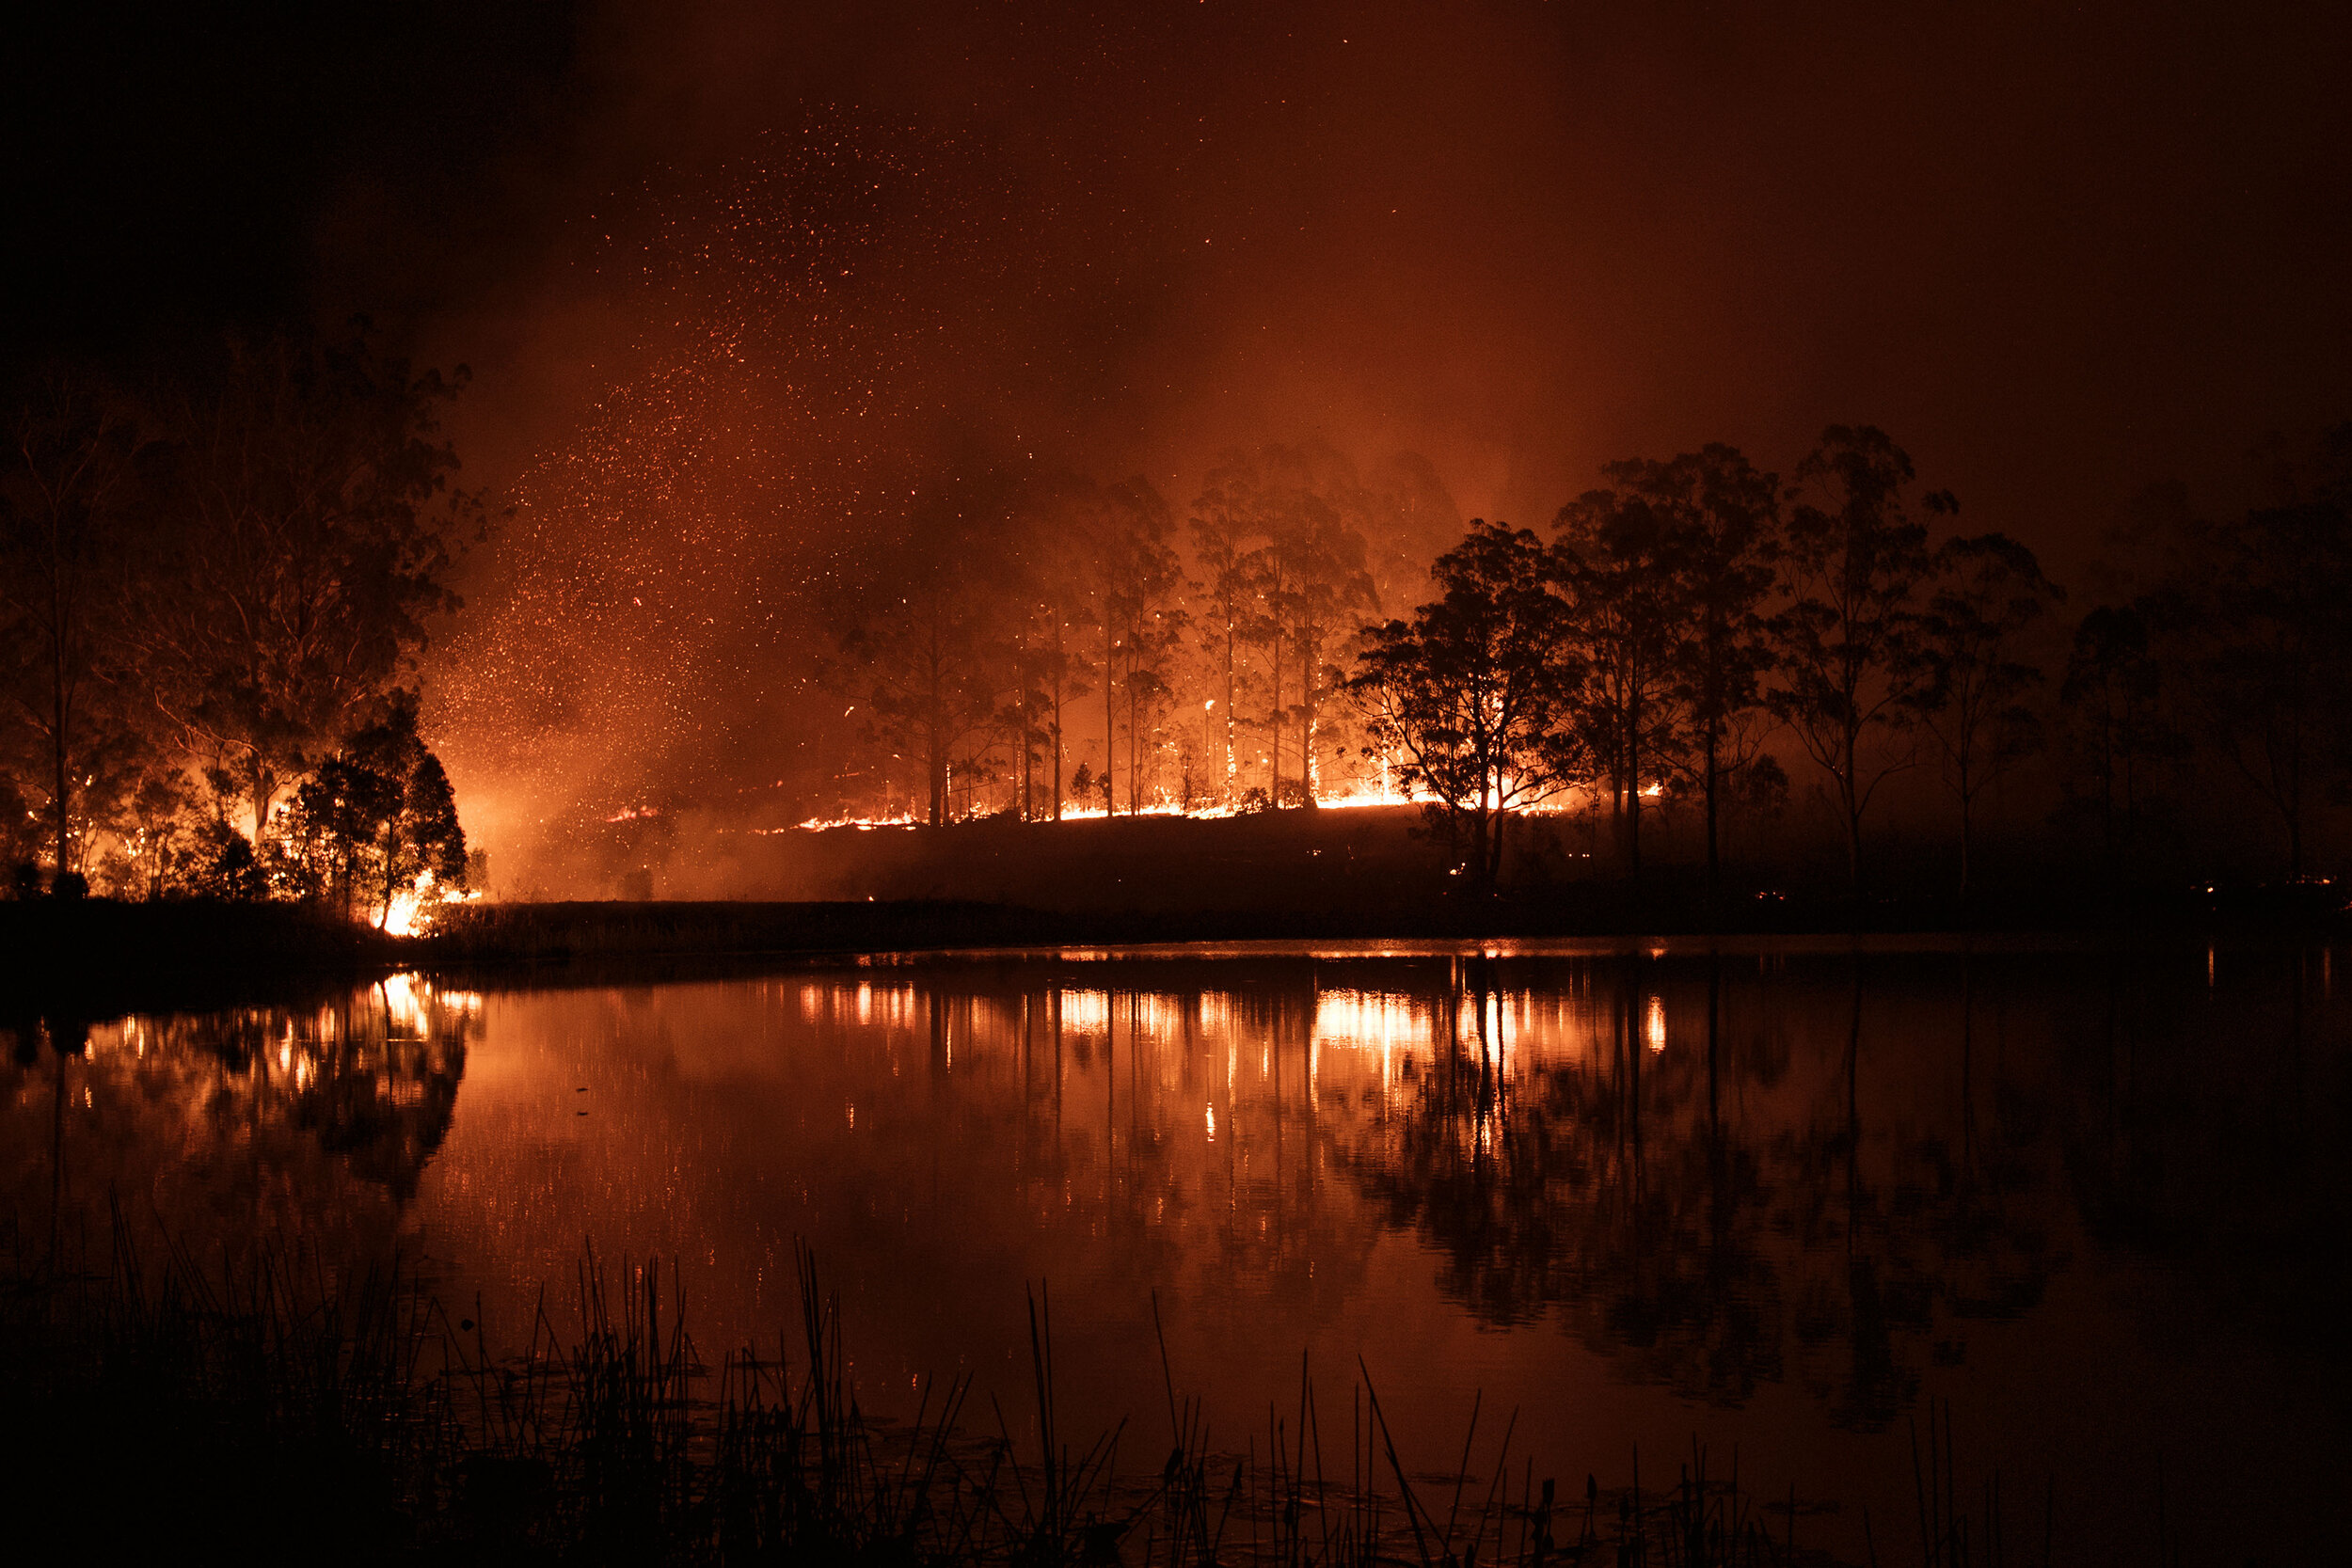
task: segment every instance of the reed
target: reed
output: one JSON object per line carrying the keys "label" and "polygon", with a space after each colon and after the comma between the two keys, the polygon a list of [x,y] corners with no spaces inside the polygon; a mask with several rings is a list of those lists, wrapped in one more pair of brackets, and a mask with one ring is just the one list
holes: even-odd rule
{"label": "reed", "polygon": [[[970,1378],[923,1384],[913,1422],[869,1421],[850,1381],[840,1308],[806,1248],[798,1248],[798,1342],[701,1357],[675,1271],[581,1253],[566,1313],[537,1302],[522,1346],[500,1353],[474,1313],[454,1318],[422,1279],[399,1268],[351,1274],[269,1257],[243,1272],[211,1266],[167,1243],[151,1259],[116,1211],[100,1244],[0,1235],[0,1419],[43,1439],[40,1459],[18,1469],[17,1541],[90,1558],[150,1550],[274,1560],[299,1552],[369,1562],[628,1563],[855,1563],[885,1568],[1183,1568],[1656,1564],[1662,1568],[1770,1568],[1833,1560],[1798,1540],[1796,1499],[1766,1506],[1694,1444],[1672,1486],[1645,1490],[1636,1453],[1631,1485],[1607,1493],[1588,1476],[1580,1507],[1513,1449],[1516,1412],[1482,1449],[1483,1401],[1438,1484],[1407,1465],[1367,1367],[1351,1383],[1346,1431],[1325,1432],[1321,1394],[1302,1354],[1295,1395],[1237,1443],[1215,1433],[1157,1336],[1170,1446],[1157,1466],[1121,1469],[1123,1424],[1079,1443],[1064,1434],[1057,1409],[1050,1293],[1032,1293],[1026,1387],[1035,1444],[991,1395],[988,1432],[973,1431]],[[1966,1521],[1932,1412],[1920,1485],[1922,1568],[2005,1563],[1997,1487],[1988,1485],[1981,1523]]]}

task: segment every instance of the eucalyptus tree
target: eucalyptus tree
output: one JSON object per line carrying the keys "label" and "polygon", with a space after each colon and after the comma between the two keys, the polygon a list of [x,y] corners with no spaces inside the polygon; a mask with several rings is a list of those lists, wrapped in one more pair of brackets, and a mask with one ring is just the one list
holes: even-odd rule
{"label": "eucalyptus tree", "polygon": [[2088,611],[2075,626],[2058,696],[2072,755],[2067,785],[2070,804],[2094,811],[2099,820],[2102,852],[2110,871],[2118,869],[2137,841],[2140,817],[2150,797],[2152,768],[2179,750],[2178,736],[2165,711],[2163,669],[2152,647],[2146,617],[2136,605],[2101,605]]}
{"label": "eucalyptus tree", "polygon": [[1376,745],[1396,755],[1405,783],[1430,797],[1424,809],[1434,827],[1467,864],[1475,895],[1489,895],[1500,880],[1508,813],[1549,798],[1589,777],[1588,755],[1571,721],[1585,667],[1574,645],[1569,607],[1552,592],[1550,555],[1533,532],[1474,520],[1468,535],[1431,567],[1438,598],[1362,633],[1357,672],[1347,684]]}
{"label": "eucalyptus tree", "polygon": [[120,396],[85,376],[60,372],[38,379],[12,407],[0,478],[0,682],[13,723],[36,761],[24,769],[58,877],[80,876],[91,838],[113,802],[135,791],[146,746],[137,670],[125,635],[135,622],[146,552],[133,537],[133,489],[143,436]]}
{"label": "eucalyptus tree", "polygon": [[296,790],[285,838],[292,850],[287,862],[308,884],[296,889],[338,899],[348,915],[370,909],[379,929],[386,925],[400,895],[427,881],[443,888],[463,887],[467,872],[466,843],[446,772],[419,733],[417,699],[412,692],[394,690],[379,718],[354,730]]}
{"label": "eucalyptus tree", "polygon": [[[1830,781],[1846,837],[1850,889],[1859,897],[1864,886],[1864,820],[1880,785],[1915,758],[1881,754],[1881,743],[1913,724],[1932,680],[1922,652],[1923,628],[1918,595],[1933,566],[1926,524],[1915,518],[1907,491],[1916,479],[1911,458],[1876,427],[1832,426],[1795,473],[1801,498],[1790,517],[1781,562],[1781,586],[1789,602],[1777,619],[1778,680],[1768,699]],[[1919,509],[1932,516],[1957,509],[1948,491],[1921,497]]]}
{"label": "eucalyptus tree", "polygon": [[1245,682],[1248,633],[1254,612],[1255,595],[1249,559],[1255,517],[1237,460],[1231,454],[1222,466],[1211,471],[1201,496],[1196,499],[1188,528],[1193,557],[1199,572],[1193,625],[1198,647],[1211,672],[1215,696],[1208,699],[1212,739],[1220,756],[1216,797],[1230,803],[1239,790],[1237,737],[1239,699]]}
{"label": "eucalyptus tree", "polygon": [[1126,708],[1128,749],[1128,800],[1131,815],[1141,807],[1144,784],[1143,756],[1147,716],[1171,696],[1170,673],[1186,620],[1179,596],[1184,578],[1171,542],[1172,517],[1165,501],[1148,482],[1138,476],[1101,491],[1095,508],[1095,539],[1091,556],[1103,646],[1105,762],[1101,772],[1107,810],[1115,810],[1118,723],[1120,706]]}
{"label": "eucalyptus tree", "polygon": [[2042,745],[2041,715],[2028,699],[2043,681],[2042,670],[2024,655],[2023,641],[2062,593],[2044,577],[2031,549],[1998,532],[1950,539],[1935,554],[1937,583],[1922,621],[1923,650],[1931,685],[1922,703],[1922,720],[1937,745],[1944,777],[1959,806],[1960,846],[1959,893],[1964,899],[1971,888],[1975,807],[1979,795]]}
{"label": "eucalyptus tree", "polygon": [[[1621,701],[1648,700],[1650,743],[1639,747],[1645,726],[1620,711],[1615,727],[1638,743],[1611,750],[1634,765],[1640,753],[1682,757],[1701,797],[1709,898],[1720,884],[1721,822],[1729,778],[1757,753],[1758,738],[1748,721],[1762,706],[1761,677],[1772,660],[1766,605],[1781,546],[1782,492],[1778,476],[1756,469],[1736,448],[1714,442],[1671,461],[1623,461],[1605,470],[1617,485],[1589,513],[1590,497],[1570,511],[1602,536],[1578,554],[1576,579],[1592,590],[1612,661],[1621,672],[1614,689]],[[1628,519],[1613,538],[1604,520],[1613,515]],[[1631,798],[1637,828],[1640,795]],[[1621,559],[1630,546],[1636,560]]]}
{"label": "eucalyptus tree", "polygon": [[842,639],[843,651],[864,668],[872,736],[898,757],[914,760],[924,771],[927,821],[935,828],[949,821],[954,768],[969,759],[973,741],[991,734],[1000,711],[1002,662],[994,657],[1004,621],[1021,604],[1012,500],[1006,487],[991,475],[938,487],[921,500],[910,521],[908,538],[879,574],[859,586],[853,616]]}
{"label": "eucalyptus tree", "polygon": [[[2155,594],[2152,607],[2199,730],[2277,821],[2291,880],[2306,874],[2306,836],[2312,813],[2344,777],[2352,719],[2352,483],[2324,472],[2317,479],[2291,475],[2285,494],[2228,525],[2198,524],[2181,569]],[[2352,450],[2352,425],[2333,436],[2336,446]]]}
{"label": "eucalyptus tree", "polygon": [[257,840],[280,792],[310,769],[341,731],[405,672],[425,638],[428,617],[457,605],[448,584],[454,560],[484,521],[482,499],[452,486],[459,459],[438,428],[441,412],[468,381],[462,367],[452,379],[382,353],[362,324],[347,340],[322,343],[282,338],[232,345],[217,372],[185,388],[167,408],[177,515],[155,566],[174,591],[159,596],[139,630],[159,704],[197,749],[227,756],[250,804]]}
{"label": "eucalyptus tree", "polygon": [[1018,538],[1021,562],[1018,573],[1024,664],[1036,687],[1035,727],[1049,762],[1051,819],[1060,820],[1065,799],[1065,771],[1076,721],[1071,707],[1094,690],[1099,673],[1089,651],[1102,622],[1100,591],[1104,499],[1100,486],[1084,476],[1062,472],[1030,483],[1022,497]]}
{"label": "eucalyptus tree", "polygon": [[1668,466],[1629,460],[1603,469],[1612,485],[1589,491],[1561,510],[1555,521],[1554,572],[1563,592],[1573,606],[1580,642],[1590,663],[1582,689],[1582,716],[1590,750],[1608,773],[1627,872],[1638,883],[1642,867],[1642,815],[1645,771],[1661,776],[1683,751],[1688,729],[1677,657],[1687,626],[1680,557],[1695,530],[1689,494],[1663,472]]}
{"label": "eucalyptus tree", "polygon": [[[1211,473],[1194,510],[1195,547],[1208,577],[1202,626],[1213,643],[1222,641],[1228,710],[1238,694],[1234,655],[1243,648],[1263,650],[1270,800],[1283,804],[1283,736],[1287,728],[1299,736],[1298,798],[1313,803],[1320,709],[1343,679],[1327,650],[1378,607],[1363,531],[1375,502],[1345,458],[1325,445],[1309,445],[1228,452]],[[1298,700],[1285,704],[1294,684]]]}

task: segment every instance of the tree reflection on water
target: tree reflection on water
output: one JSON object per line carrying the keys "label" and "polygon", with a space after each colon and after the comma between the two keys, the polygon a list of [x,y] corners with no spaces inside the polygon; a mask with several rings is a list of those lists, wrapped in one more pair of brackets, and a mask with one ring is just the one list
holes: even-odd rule
{"label": "tree reflection on water", "polygon": [[[211,1014],[19,1022],[0,1088],[0,1172],[23,1243],[102,1239],[107,1205],[210,1256],[308,1248],[330,1266],[428,1240],[468,1289],[524,1291],[566,1277],[582,1241],[690,1259],[699,1323],[721,1345],[773,1330],[772,1260],[804,1239],[847,1280],[876,1365],[928,1371],[1017,1340],[1021,1281],[1049,1275],[1074,1343],[1092,1322],[1114,1366],[1149,1334],[1155,1291],[1179,1342],[1245,1386],[1311,1338],[1349,1355],[1368,1337],[1398,1349],[1458,1318],[1513,1333],[1492,1364],[1511,1375],[1598,1359],[1619,1379],[1726,1410],[1792,1387],[1827,1425],[1867,1433],[1895,1423],[1999,1321],[2029,1320],[2061,1357],[2141,1323],[2183,1364],[2202,1345],[2284,1344],[2334,1390],[2344,1360],[2326,1330],[2351,1305],[2325,1264],[2345,1241],[2343,1031],[2318,956],[2245,963],[2217,990],[2163,956],[1634,954],[1056,959],[814,972],[707,984],[507,993],[492,1004],[411,980]],[[2052,1307],[2053,1283],[2095,1252],[2098,1288]],[[483,1064],[455,1116],[469,1043]],[[1431,1361],[1424,1394],[1464,1374]]]}
{"label": "tree reflection on water", "polygon": [[1956,1341],[1935,1339],[1938,1320],[2013,1317],[2033,1307],[2058,1265],[2044,1216],[2043,1127],[2021,1094],[1995,1092],[1991,1127],[1977,1126],[1972,998],[1962,998],[1962,1069],[1957,1127],[1907,1121],[1880,1132],[1870,1126],[1862,1084],[1871,1071],[1909,1072],[1914,1062],[1884,1063],[1866,1031],[1862,969],[1854,965],[1827,1070],[1793,1082],[1788,1010],[1746,1008],[1727,1019],[1723,958],[1706,959],[1698,974],[1628,956],[1599,964],[1590,977],[1586,1052],[1540,1054],[1512,1037],[1514,1016],[1491,965],[1472,963],[1458,1005],[1473,1024],[1432,1033],[1443,1049],[1350,1155],[1352,1169],[1392,1223],[1415,1227],[1444,1254],[1443,1288],[1480,1318],[1502,1325],[1549,1317],[1628,1374],[1716,1404],[1738,1405],[1793,1370],[1846,1427],[1876,1431],[1909,1407],[1922,1358],[1960,1354]]}
{"label": "tree reflection on water", "polygon": [[110,1216],[119,1215],[136,1238],[233,1266],[261,1254],[308,1254],[328,1269],[384,1257],[427,1166],[450,1131],[480,999],[467,992],[438,991],[412,976],[392,976],[370,988],[331,990],[276,1006],[93,1020],[57,1013],[15,1021],[0,1093],[0,1188],[11,1201],[19,1246],[104,1248]]}

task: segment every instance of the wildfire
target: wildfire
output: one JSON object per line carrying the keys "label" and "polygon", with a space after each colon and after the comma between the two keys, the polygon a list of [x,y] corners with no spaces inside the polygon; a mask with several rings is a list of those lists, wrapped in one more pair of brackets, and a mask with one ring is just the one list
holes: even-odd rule
{"label": "wildfire", "polygon": [[431,872],[420,873],[412,886],[394,895],[388,909],[382,928],[389,934],[399,936],[415,935],[429,927],[436,913],[446,904],[476,901],[482,895],[477,892],[447,887],[439,883]]}
{"label": "wildfire", "polygon": [[[1116,813],[1107,813],[1101,805],[1064,800],[1057,822],[1102,821],[1113,816],[1208,820],[1243,816],[1266,809],[1262,801],[1254,803],[1230,802],[1186,806],[1163,797],[1136,807],[1123,803]],[[1316,795],[1316,808],[1327,811],[1383,807],[1422,806],[1436,799],[1424,790],[1398,787],[1384,767],[1382,778],[1342,792]],[[747,831],[758,836],[847,829],[860,831],[921,827],[921,819],[911,813],[813,817],[787,827],[755,828]],[[1511,809],[1516,816],[1548,816],[1570,814],[1592,801],[1595,792],[1588,787],[1570,787],[1543,800],[1517,803]],[[1658,799],[1662,793],[1662,784],[1652,783],[1641,791],[1645,798]],[[1506,778],[1502,788],[1507,796],[1514,783]]]}

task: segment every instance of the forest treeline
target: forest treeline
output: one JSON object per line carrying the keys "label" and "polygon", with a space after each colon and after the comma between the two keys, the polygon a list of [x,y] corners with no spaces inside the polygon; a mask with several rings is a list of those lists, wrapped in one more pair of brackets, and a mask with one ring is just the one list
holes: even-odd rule
{"label": "forest treeline", "polygon": [[[1534,810],[1562,812],[1627,879],[1667,854],[1724,883],[1737,845],[1812,861],[1863,893],[1897,793],[1915,824],[1933,800],[1952,891],[1979,882],[1988,823],[2056,833],[2072,859],[2129,879],[2233,868],[2300,880],[2352,784],[2352,425],[2277,468],[2258,504],[2217,518],[2164,488],[2139,498],[2074,595],[2007,533],[1976,530],[1883,431],[1834,426],[1784,475],[1726,446],[1613,463],[1538,530],[1463,518],[1427,462],[1400,456],[1366,472],[1321,444],[1227,452],[1181,513],[1146,481],[986,477],[940,487],[914,506],[876,568],[837,580],[837,664],[827,674],[858,731],[834,781],[839,812],[931,821],[1187,809],[1275,810],[1361,797],[1420,800],[1470,890],[1495,889]],[[466,886],[469,863],[449,779],[419,731],[416,660],[432,619],[456,610],[453,570],[489,521],[438,422],[466,378],[413,370],[359,326],[340,339],[271,338],[129,387],[69,370],[32,378],[11,395],[0,497],[0,859],[11,895],[289,897],[373,920]]]}
{"label": "forest treeline", "polygon": [[1878,428],[1835,426],[1784,476],[1719,443],[1670,458],[1616,461],[1539,531],[1460,517],[1426,464],[1405,458],[1366,478],[1327,447],[1272,447],[1226,454],[1183,517],[1142,478],[1109,486],[1079,477],[965,483],[916,517],[910,545],[846,601],[841,642],[871,751],[842,776],[842,810],[943,823],[980,816],[1293,807],[1368,794],[1418,799],[1471,887],[1490,891],[1504,873],[1507,824],[1536,808],[1579,813],[1623,876],[1638,880],[1661,817],[1683,822],[1715,890],[1731,828],[1787,838],[1783,818],[1802,801],[1849,892],[1863,893],[1890,782],[1935,783],[1954,892],[1977,881],[1989,801],[2008,786],[2050,828],[2117,876],[2229,863],[2253,843],[2263,874],[2305,879],[2313,828],[2351,781],[2352,425],[2276,470],[2262,502],[2226,518],[2199,515],[2176,487],[2146,492],[2109,535],[2092,593],[2069,595],[2018,539],[1967,528],[1957,497],[1923,485],[1908,454]]}
{"label": "forest treeline", "polygon": [[412,664],[430,615],[455,608],[448,581],[457,554],[480,531],[481,500],[451,484],[457,460],[437,421],[464,379],[415,372],[359,326],[342,340],[234,342],[211,360],[126,386],[71,367],[31,376],[10,400],[0,494],[0,854],[13,895],[275,897],[313,901],[382,925],[397,903],[463,886],[468,858],[453,793],[439,762],[419,736]]}

